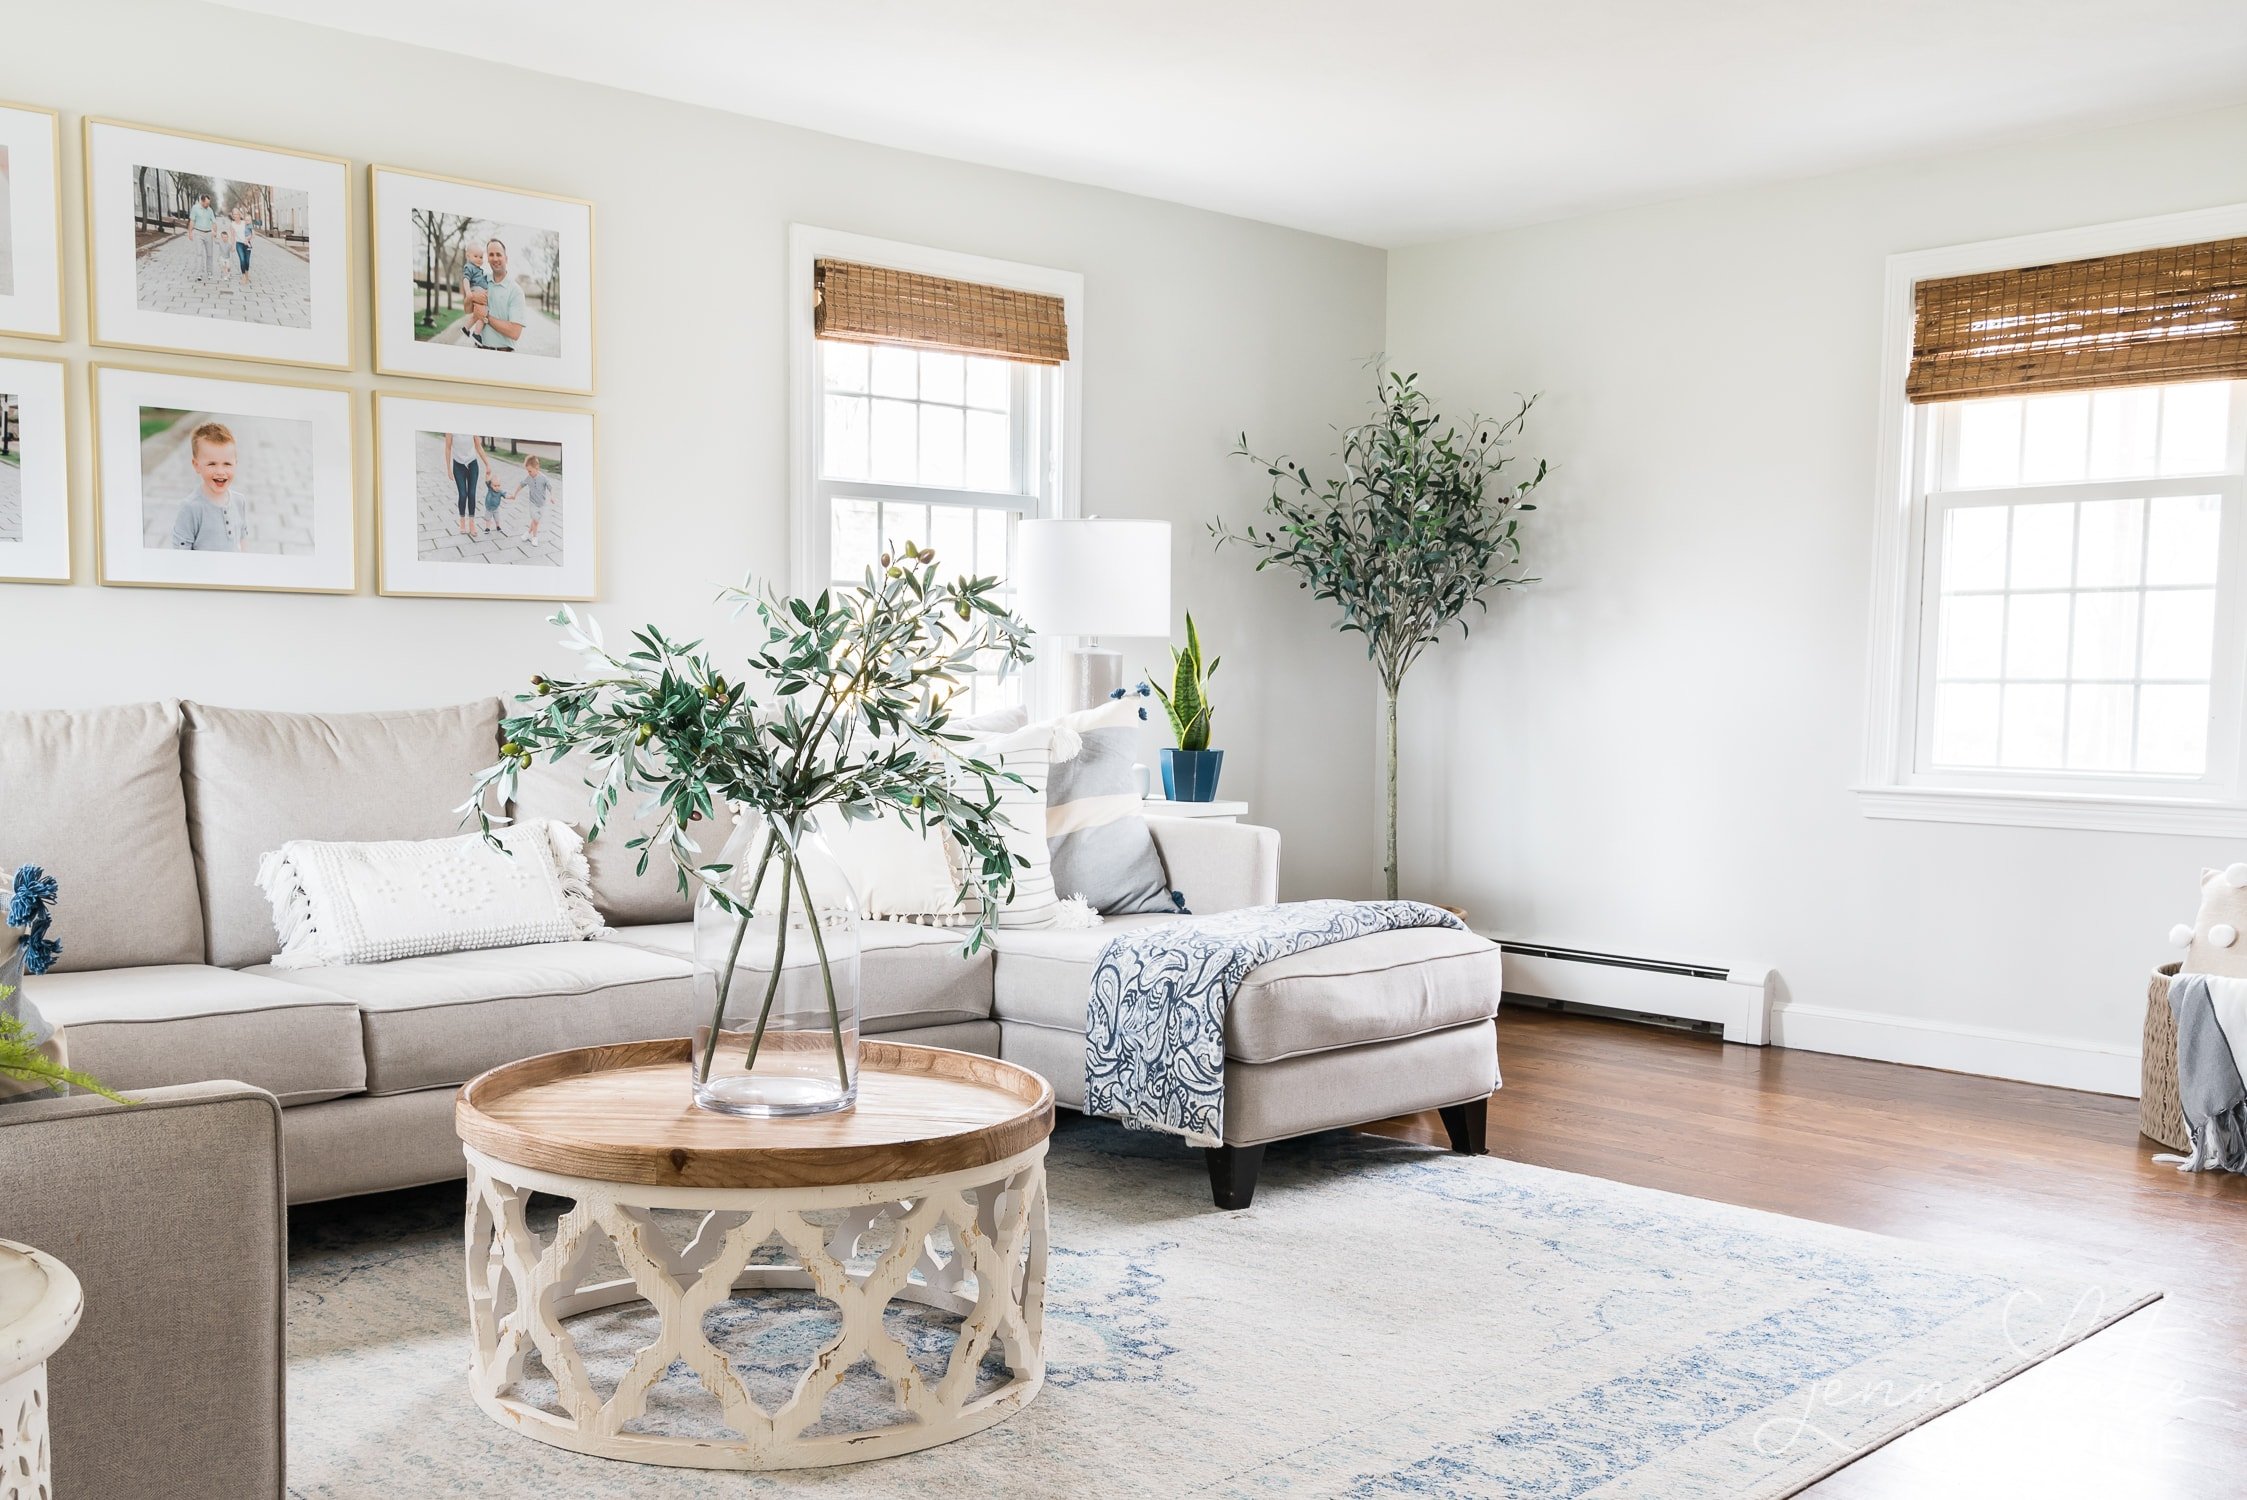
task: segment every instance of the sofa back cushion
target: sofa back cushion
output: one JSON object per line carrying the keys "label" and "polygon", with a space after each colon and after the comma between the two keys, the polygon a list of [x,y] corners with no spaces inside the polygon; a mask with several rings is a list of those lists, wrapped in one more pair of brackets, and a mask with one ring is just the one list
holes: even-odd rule
{"label": "sofa back cushion", "polygon": [[28,863],[43,866],[60,886],[53,934],[63,945],[56,972],[202,961],[205,934],[182,791],[179,704],[167,702],[64,711],[0,711],[0,872]]}
{"label": "sofa back cushion", "polygon": [[[629,847],[630,841],[651,832],[659,818],[638,816],[648,794],[628,791],[619,798],[598,838],[588,839],[583,850],[590,870],[593,904],[607,922],[617,926],[684,921],[691,917],[693,902],[679,887],[677,869],[667,851],[656,849],[650,855],[645,875],[637,869],[643,850]],[[598,767],[594,755],[580,748],[555,761],[541,753],[519,774],[510,813],[516,820],[551,819],[570,825],[583,837],[588,832]],[[714,860],[727,832],[723,827],[702,832],[695,841],[705,860]]]}
{"label": "sofa back cushion", "polygon": [[462,832],[458,808],[468,798],[475,776],[497,759],[498,698],[451,707],[417,711],[350,714],[280,713],[186,705],[182,747],[188,824],[200,886],[210,963],[234,968],[267,961],[279,950],[270,906],[255,880],[260,858],[292,839],[351,841],[434,839]]}

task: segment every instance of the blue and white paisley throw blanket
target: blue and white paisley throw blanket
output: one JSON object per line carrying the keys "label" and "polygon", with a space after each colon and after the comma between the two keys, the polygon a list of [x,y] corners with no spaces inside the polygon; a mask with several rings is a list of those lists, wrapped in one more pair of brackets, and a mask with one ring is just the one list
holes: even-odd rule
{"label": "blue and white paisley throw blanket", "polygon": [[1412,901],[1321,900],[1246,908],[1126,931],[1107,943],[1094,970],[1087,1011],[1085,1113],[1116,1117],[1129,1126],[1175,1133],[1205,1147],[1222,1144],[1226,1022],[1231,1002],[1245,976],[1257,966],[1292,954],[1379,932],[1413,927],[1465,927],[1458,918],[1439,908]]}

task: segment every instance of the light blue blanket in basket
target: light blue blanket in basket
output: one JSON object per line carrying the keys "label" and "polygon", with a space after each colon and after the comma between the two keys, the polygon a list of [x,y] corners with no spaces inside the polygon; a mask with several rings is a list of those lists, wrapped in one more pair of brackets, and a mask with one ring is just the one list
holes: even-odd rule
{"label": "light blue blanket in basket", "polygon": [[1403,928],[1465,926],[1456,916],[1419,902],[1320,900],[1247,908],[1126,931],[1107,944],[1094,970],[1087,1011],[1085,1113],[1116,1117],[1129,1126],[1171,1132],[1205,1147],[1222,1144],[1226,1021],[1233,998],[1246,974],[1262,963],[1353,938]]}

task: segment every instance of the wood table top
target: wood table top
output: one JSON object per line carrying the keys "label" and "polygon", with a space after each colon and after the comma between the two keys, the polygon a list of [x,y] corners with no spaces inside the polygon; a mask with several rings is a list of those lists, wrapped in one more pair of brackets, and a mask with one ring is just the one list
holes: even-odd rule
{"label": "wood table top", "polygon": [[895,1182],[1003,1161],[1050,1135],[1054,1106],[1051,1085],[1027,1069],[976,1054],[872,1040],[862,1042],[856,1107],[832,1114],[781,1118],[740,1117],[703,1110],[690,1097],[690,1041],[680,1038],[562,1051],[503,1065],[468,1082],[456,1101],[456,1132],[467,1145],[498,1161],[599,1181],[658,1186],[755,1189]]}

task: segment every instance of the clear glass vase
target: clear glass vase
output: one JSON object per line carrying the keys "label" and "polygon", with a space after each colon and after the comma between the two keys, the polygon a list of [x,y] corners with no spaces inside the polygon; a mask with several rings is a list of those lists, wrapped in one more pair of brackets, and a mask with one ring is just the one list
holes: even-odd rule
{"label": "clear glass vase", "polygon": [[695,1035],[693,1089],[696,1105],[716,1112],[759,1117],[817,1114],[847,1109],[856,1101],[859,1047],[859,902],[849,880],[811,817],[793,825],[755,812],[745,814],[715,863],[731,867],[711,878],[728,901],[705,889],[696,902],[694,940],[700,1021]]}

